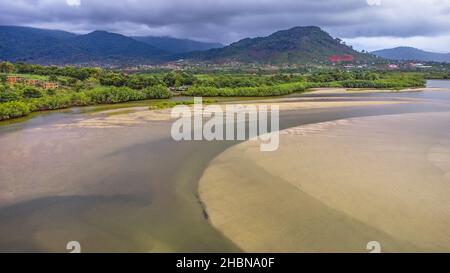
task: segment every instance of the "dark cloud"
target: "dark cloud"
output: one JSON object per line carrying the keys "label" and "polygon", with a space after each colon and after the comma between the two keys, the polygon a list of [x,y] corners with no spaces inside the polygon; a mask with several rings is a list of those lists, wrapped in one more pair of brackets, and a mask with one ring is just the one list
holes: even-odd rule
{"label": "dark cloud", "polygon": [[[87,32],[99,29],[113,31],[131,35],[165,35],[228,43],[246,37],[265,35],[277,30],[300,25],[316,25],[322,27],[333,35],[355,41],[360,38],[375,37],[392,37],[397,39],[420,36],[435,37],[450,36],[450,21],[447,19],[450,13],[450,0],[381,0],[381,5],[370,6],[367,2],[375,0],[201,0],[81,0],[80,5],[74,5],[78,0],[19,0],[11,1],[0,0],[0,9],[2,13],[0,25],[24,25],[63,29],[76,32]],[[71,1],[72,5],[67,5]]]}

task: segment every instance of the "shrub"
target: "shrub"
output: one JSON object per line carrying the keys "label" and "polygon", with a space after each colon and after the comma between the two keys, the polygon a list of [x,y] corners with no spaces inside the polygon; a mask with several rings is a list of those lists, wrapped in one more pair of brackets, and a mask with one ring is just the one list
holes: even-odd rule
{"label": "shrub", "polygon": [[25,86],[23,90],[23,96],[26,98],[39,98],[43,96],[45,94],[38,88],[30,86]]}
{"label": "shrub", "polygon": [[116,103],[132,101],[145,99],[145,96],[143,92],[131,89],[127,87],[111,87],[107,88],[99,88],[93,89],[89,91],[86,91],[86,94],[90,99],[93,103],[100,104]]}
{"label": "shrub", "polygon": [[162,85],[158,85],[150,87],[142,90],[142,91],[144,94],[146,99],[162,99],[169,98],[173,95],[172,94],[168,89],[168,88]]}
{"label": "shrub", "polygon": [[51,96],[47,96],[30,101],[30,106],[32,111],[36,111],[53,110],[67,108],[71,106],[71,99],[70,95],[66,94],[57,94],[59,95]]}
{"label": "shrub", "polygon": [[4,120],[14,118],[25,116],[29,114],[30,113],[30,109],[28,105],[26,103],[22,102],[7,102],[5,103],[1,103],[0,106],[0,120]]}
{"label": "shrub", "polygon": [[342,86],[348,88],[363,88],[386,89],[398,89],[412,87],[423,87],[425,84],[425,80],[417,78],[410,78],[408,79],[388,79],[371,81],[365,80],[356,80],[346,81],[342,82]]}
{"label": "shrub", "polygon": [[253,97],[276,96],[287,95],[296,92],[301,92],[306,90],[306,87],[304,83],[290,83],[286,84],[283,84],[272,86],[248,87],[232,88],[226,88],[204,87],[195,86],[191,87],[185,92],[182,94],[189,96],[202,96],[211,97],[218,96],[229,97],[233,96],[248,97]]}
{"label": "shrub", "polygon": [[99,80],[102,85],[120,87],[125,85],[127,81],[127,76],[121,73],[102,73],[100,76]]}
{"label": "shrub", "polygon": [[[195,103],[194,100],[189,100],[187,101],[164,101],[158,102],[150,106],[149,109],[152,110],[162,109],[176,107],[174,106],[181,105],[188,105],[186,106],[192,105]],[[214,100],[204,100],[203,99],[202,104],[208,104],[215,103],[218,101]]]}
{"label": "shrub", "polygon": [[1,90],[0,88],[0,103],[8,102],[13,101],[18,101],[22,99],[20,92],[8,89]]}
{"label": "shrub", "polygon": [[86,93],[80,92],[79,93],[75,93],[71,94],[71,98],[70,98],[72,106],[85,106],[93,104],[92,100],[91,99]]}
{"label": "shrub", "polygon": [[195,76],[191,73],[182,71],[183,72],[177,71],[173,71],[168,73],[162,79],[166,86],[174,87],[178,87],[184,85],[190,85],[194,84],[196,80]]}
{"label": "shrub", "polygon": [[153,86],[160,84],[161,84],[161,81],[157,78],[153,76],[136,75],[130,76],[126,84],[126,86],[127,86],[133,89],[137,89],[138,90]]}
{"label": "shrub", "polygon": [[0,74],[0,83],[2,83],[3,84],[7,82],[7,78],[6,74]]}

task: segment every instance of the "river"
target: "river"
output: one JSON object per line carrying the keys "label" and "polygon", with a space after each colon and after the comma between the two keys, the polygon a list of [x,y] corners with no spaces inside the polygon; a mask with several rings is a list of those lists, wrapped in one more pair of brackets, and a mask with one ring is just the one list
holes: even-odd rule
{"label": "river", "polygon": [[[3,122],[0,127],[0,252],[67,252],[66,245],[69,241],[79,241],[84,252],[238,252],[242,250],[209,223],[208,215],[198,197],[198,182],[211,160],[240,141],[218,141],[176,142],[170,136],[172,121],[160,119],[131,123],[123,121],[110,126],[104,123],[94,123],[95,126],[84,126],[84,121],[118,115],[124,116],[124,112],[107,112],[112,108],[102,107],[81,108],[36,114],[32,118],[14,122]],[[422,92],[330,95],[306,95],[290,97],[290,101],[316,99],[327,101],[395,101],[408,99],[408,103],[285,110],[280,113],[280,128],[284,129],[301,125],[357,117],[426,112],[450,112],[450,91],[427,91]],[[127,108],[130,113],[144,111],[139,107]],[[145,103],[124,106],[145,106]]]}

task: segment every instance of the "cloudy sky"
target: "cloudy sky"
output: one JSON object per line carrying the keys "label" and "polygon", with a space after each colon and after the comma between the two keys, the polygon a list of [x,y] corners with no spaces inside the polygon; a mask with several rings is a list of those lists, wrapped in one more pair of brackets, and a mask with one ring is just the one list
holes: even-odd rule
{"label": "cloudy sky", "polygon": [[267,35],[277,30],[290,28],[294,26],[313,25],[320,26],[334,36],[342,38],[358,49],[372,50],[404,45],[442,52],[450,52],[450,0],[0,0],[0,25],[21,25],[65,30],[80,33],[85,33],[95,30],[105,30],[130,35],[159,35],[229,43],[243,38]]}

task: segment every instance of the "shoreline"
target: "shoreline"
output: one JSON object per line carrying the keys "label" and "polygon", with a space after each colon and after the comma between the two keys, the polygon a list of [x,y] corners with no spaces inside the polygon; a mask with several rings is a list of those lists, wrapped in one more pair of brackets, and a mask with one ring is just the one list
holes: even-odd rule
{"label": "shoreline", "polygon": [[418,88],[407,88],[398,90],[386,89],[369,89],[363,88],[359,89],[353,88],[314,88],[309,91],[304,94],[359,94],[382,93],[388,93],[411,92],[415,92],[438,91],[448,91],[448,88],[426,87],[420,87]]}
{"label": "shoreline", "polygon": [[[286,99],[295,98],[307,97],[311,95],[332,95],[353,94],[390,93],[398,93],[436,91],[448,91],[448,88],[436,88],[425,87],[421,88],[411,88],[399,90],[375,89],[358,89],[336,88],[315,88],[299,93],[295,93],[283,96],[265,97],[204,97],[211,99],[218,99],[217,103],[229,102],[230,103],[248,102],[271,101],[275,102]],[[33,112],[25,116],[15,118],[0,120],[0,126],[6,126],[12,124],[25,122],[43,115],[55,113],[68,113],[79,110],[82,112],[94,114],[98,113],[119,111],[122,110],[128,110],[132,111],[136,108],[143,108],[148,107],[161,100],[143,100],[141,101],[135,101],[113,104],[104,104],[81,106],[77,106],[59,109],[39,111]],[[164,109],[153,109],[153,111],[165,110]],[[193,97],[187,97],[185,98],[193,99]],[[136,107],[132,105],[136,103]],[[173,101],[170,98],[169,101]]]}

